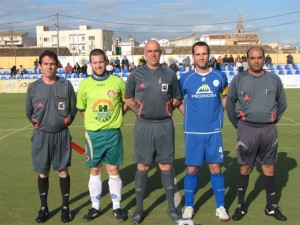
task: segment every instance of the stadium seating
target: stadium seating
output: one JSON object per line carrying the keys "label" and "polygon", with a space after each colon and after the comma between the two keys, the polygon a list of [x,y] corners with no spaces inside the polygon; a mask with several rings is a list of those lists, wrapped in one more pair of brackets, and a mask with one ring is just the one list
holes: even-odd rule
{"label": "stadium seating", "polygon": [[269,69],[272,70],[274,70],[274,68],[275,70],[274,65],[269,65]]}
{"label": "stadium seating", "polygon": [[284,75],[284,71],[282,70],[280,70],[278,71],[279,75]]}
{"label": "stadium seating", "polygon": [[76,72],[74,75],[73,73],[73,78],[79,78],[79,76]]}
{"label": "stadium seating", "polygon": [[86,78],[88,76],[86,74],[82,74],[81,76],[82,78]]}
{"label": "stadium seating", "polygon": [[292,68],[293,66],[293,69],[297,70],[295,69],[299,69],[299,66],[297,64],[293,64]]}
{"label": "stadium seating", "polygon": [[[66,79],[70,79],[71,77],[71,75],[70,74],[66,74],[65,77]],[[58,74],[58,76],[60,75],[62,74]]]}
{"label": "stadium seating", "polygon": [[283,70],[282,66],[279,64],[278,64],[276,68],[278,70]]}
{"label": "stadium seating", "polygon": [[293,75],[293,71],[291,70],[287,70],[287,75]]}
{"label": "stadium seating", "polygon": [[230,71],[229,74],[230,76],[234,76],[235,75],[234,71]]}
{"label": "stadium seating", "polygon": [[269,71],[272,73],[270,74],[276,74],[276,71],[274,70]]}
{"label": "stadium seating", "polygon": [[118,68],[114,68],[114,72],[116,73],[120,73],[120,69]]}
{"label": "stadium seating", "polygon": [[184,72],[184,67],[180,66],[179,68],[179,72]]}
{"label": "stadium seating", "polygon": [[58,73],[60,74],[64,74],[64,69],[60,69],[62,68],[58,69]]}
{"label": "stadium seating", "polygon": [[296,75],[300,75],[300,69],[297,69],[295,72]]}
{"label": "stadium seating", "polygon": [[128,68],[126,67],[125,66],[122,70],[123,73],[128,73]]}

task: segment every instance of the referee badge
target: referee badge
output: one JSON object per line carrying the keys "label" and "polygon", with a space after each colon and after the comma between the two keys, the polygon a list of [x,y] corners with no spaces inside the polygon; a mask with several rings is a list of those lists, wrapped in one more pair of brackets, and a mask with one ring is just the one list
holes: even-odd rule
{"label": "referee badge", "polygon": [[65,110],[65,102],[59,102],[58,105],[58,110]]}
{"label": "referee badge", "polygon": [[168,84],[162,84],[162,90],[160,91],[164,92],[168,92]]}

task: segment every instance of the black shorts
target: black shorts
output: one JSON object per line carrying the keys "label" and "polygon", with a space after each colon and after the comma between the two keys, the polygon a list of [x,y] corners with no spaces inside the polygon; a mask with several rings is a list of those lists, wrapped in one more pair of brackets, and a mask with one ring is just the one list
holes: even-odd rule
{"label": "black shorts", "polygon": [[247,165],[251,168],[257,164],[274,164],[277,160],[278,139],[278,135],[276,125],[274,124],[259,125],[251,124],[239,120],[237,128],[237,156],[238,164],[243,165]]}
{"label": "black shorts", "polygon": [[66,168],[71,165],[71,137],[68,129],[59,132],[53,133],[44,132],[34,128],[32,139],[32,160],[33,170],[40,173],[41,172],[49,171],[51,164],[54,170],[58,171]]}
{"label": "black shorts", "polygon": [[135,160],[137,163],[141,163],[146,165],[150,165],[154,160],[160,163],[172,163],[174,160],[175,143],[174,138],[174,127],[172,119],[169,119],[161,121],[148,121],[137,119],[134,128],[134,133],[135,155]]}

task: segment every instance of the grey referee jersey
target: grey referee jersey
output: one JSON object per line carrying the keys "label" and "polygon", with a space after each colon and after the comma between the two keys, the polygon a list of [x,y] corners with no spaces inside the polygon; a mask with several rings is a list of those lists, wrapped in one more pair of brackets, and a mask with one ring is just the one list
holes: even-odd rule
{"label": "grey referee jersey", "polygon": [[182,98],[180,89],[179,82],[176,75],[172,70],[165,66],[161,65],[155,70],[151,69],[146,64],[134,70],[130,75],[127,80],[125,95],[125,98],[130,98],[134,97],[136,105],[136,115],[140,118],[148,120],[161,120],[169,118],[173,115],[173,109],[172,100],[177,99],[181,100]]}
{"label": "grey referee jersey", "polygon": [[27,92],[26,99],[26,114],[29,120],[35,127],[42,131],[49,132],[58,132],[63,130],[67,128],[71,124],[75,117],[77,112],[76,105],[76,99],[74,90],[71,82],[63,78],[59,78],[55,83],[50,85],[45,83],[40,79],[37,80],[29,85]]}

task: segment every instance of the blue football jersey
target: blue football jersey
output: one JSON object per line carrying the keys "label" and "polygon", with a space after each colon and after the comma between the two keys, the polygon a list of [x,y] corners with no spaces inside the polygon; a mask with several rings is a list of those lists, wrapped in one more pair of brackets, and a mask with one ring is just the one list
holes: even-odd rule
{"label": "blue football jersey", "polygon": [[222,96],[226,96],[228,89],[228,85],[227,76],[222,72],[215,69],[211,69],[211,71],[206,74],[200,74],[193,70],[188,72],[184,74],[180,77],[180,85],[182,93],[184,97],[184,132],[187,133],[204,134],[221,132],[221,130],[223,123],[223,115]]}

